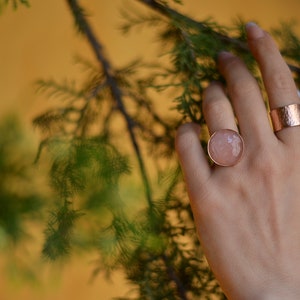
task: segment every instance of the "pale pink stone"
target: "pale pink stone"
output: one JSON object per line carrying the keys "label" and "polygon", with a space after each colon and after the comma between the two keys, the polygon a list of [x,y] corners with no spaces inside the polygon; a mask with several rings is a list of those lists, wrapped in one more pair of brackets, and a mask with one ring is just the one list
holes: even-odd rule
{"label": "pale pink stone", "polygon": [[236,164],[241,158],[243,153],[243,148],[244,144],[242,139],[240,135],[236,132],[232,130],[227,129],[223,129],[215,132],[211,137],[208,144],[208,151],[209,155],[214,162],[219,165],[224,166],[232,166]]}

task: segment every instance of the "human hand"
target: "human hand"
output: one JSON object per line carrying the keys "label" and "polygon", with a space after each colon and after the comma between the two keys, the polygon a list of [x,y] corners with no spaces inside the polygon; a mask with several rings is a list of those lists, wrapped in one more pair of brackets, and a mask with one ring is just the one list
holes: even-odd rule
{"label": "human hand", "polygon": [[[210,133],[226,128],[238,131],[235,118],[237,118],[240,133],[244,140],[244,155],[236,165],[230,167],[210,166],[199,141],[200,128],[194,124],[186,124],[179,128],[176,139],[176,147],[184,175],[199,237],[209,264],[225,293],[229,299],[286,299],[300,299],[300,127],[289,127],[274,133],[270,124],[259,86],[242,61],[229,53],[224,52],[219,55],[219,68],[227,83],[227,93],[219,83],[212,83],[204,92],[203,111]],[[271,109],[294,103],[300,103],[296,88],[290,71],[269,34],[260,29],[256,24],[250,23],[246,26],[249,47],[258,63],[263,78]]]}

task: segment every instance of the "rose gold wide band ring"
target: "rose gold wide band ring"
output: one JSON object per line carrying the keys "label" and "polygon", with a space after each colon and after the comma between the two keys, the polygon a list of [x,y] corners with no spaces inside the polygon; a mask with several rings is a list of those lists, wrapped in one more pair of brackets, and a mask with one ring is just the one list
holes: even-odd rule
{"label": "rose gold wide band ring", "polygon": [[300,104],[292,104],[288,105],[273,109],[270,111],[270,115],[274,131],[275,132],[282,130],[284,128],[298,126],[300,126]]}

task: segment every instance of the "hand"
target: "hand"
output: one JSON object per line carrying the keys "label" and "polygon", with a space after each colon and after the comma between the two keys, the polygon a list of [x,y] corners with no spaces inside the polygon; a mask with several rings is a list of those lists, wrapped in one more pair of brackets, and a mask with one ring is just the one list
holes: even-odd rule
{"label": "hand", "polygon": [[[204,92],[203,111],[210,133],[226,128],[239,131],[234,118],[237,117],[240,133],[244,140],[244,154],[240,162],[231,167],[210,166],[199,141],[200,128],[194,124],[186,124],[179,128],[176,140],[176,148],[183,171],[199,237],[209,264],[228,298],[245,300],[250,299],[300,299],[300,127],[290,127],[274,133],[270,124],[259,86],[242,61],[230,53],[224,52],[219,55],[219,68],[227,83],[227,93],[219,83],[212,83]],[[290,71],[269,34],[265,32],[252,22],[246,25],[249,47],[258,63],[264,82],[271,109],[294,103],[300,103],[296,88]]]}

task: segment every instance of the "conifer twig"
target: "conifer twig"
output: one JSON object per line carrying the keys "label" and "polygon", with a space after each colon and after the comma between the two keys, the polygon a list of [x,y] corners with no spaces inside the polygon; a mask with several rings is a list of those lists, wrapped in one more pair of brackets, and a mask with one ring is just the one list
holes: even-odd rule
{"label": "conifer twig", "polygon": [[112,97],[116,102],[117,108],[120,112],[124,118],[126,123],[132,146],[133,146],[138,162],[144,186],[147,200],[148,204],[150,208],[153,206],[152,199],[150,183],[147,174],[145,165],[140,148],[134,130],[135,125],[126,108],[124,104],[122,91],[119,87],[116,79],[110,62],[106,58],[104,54],[104,50],[102,45],[99,40],[96,36],[84,13],[77,0],[67,0],[67,3],[70,8],[73,15],[75,19],[76,24],[80,31],[87,39],[103,71],[110,89]]}
{"label": "conifer twig", "polygon": [[[205,23],[197,21],[187,16],[182,14],[175,10],[169,7],[162,4],[155,0],[136,0],[139,2],[146,5],[156,11],[168,18],[176,19],[181,20],[198,28],[202,31],[208,31],[214,36],[226,44],[234,46],[235,48],[244,52],[248,52],[250,51],[247,44],[237,39],[230,37],[219,32],[217,32],[208,27]],[[294,66],[296,65],[287,64],[291,71],[296,73],[300,76],[300,67]]]}

